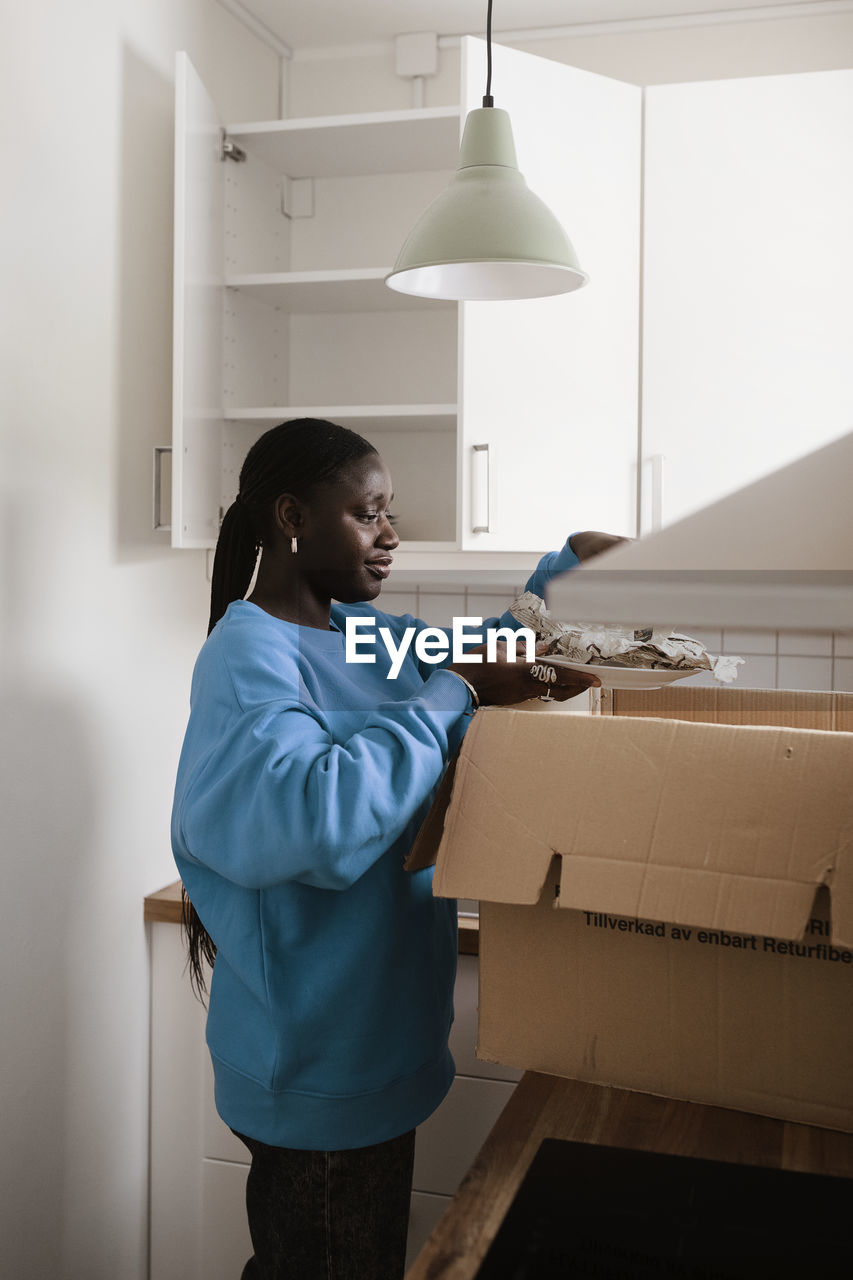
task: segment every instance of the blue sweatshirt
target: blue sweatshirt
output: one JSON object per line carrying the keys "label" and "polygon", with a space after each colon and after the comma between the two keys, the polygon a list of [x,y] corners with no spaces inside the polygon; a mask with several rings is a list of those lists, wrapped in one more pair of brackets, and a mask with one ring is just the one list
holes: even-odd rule
{"label": "blue sweatshirt", "polygon": [[[372,617],[399,641],[406,627],[424,628],[421,620],[382,614],[370,605],[333,605],[329,631],[296,626],[243,601],[232,603],[202,648],[193,676],[190,716],[177,776],[172,828],[174,858],[191,900],[216,945],[206,1035],[213,1062],[217,1110],[231,1128],[269,1144],[321,1151],[365,1146],[397,1136],[421,1123],[439,1105],[453,1080],[454,1066],[448,1047],[456,957],[456,903],[431,896],[432,871],[407,873],[402,866],[448,761],[461,742],[471,712],[471,694],[455,674],[417,660],[412,645],[395,679],[388,678],[392,660],[384,644],[375,644],[375,663],[345,662],[346,619]],[[526,587],[542,596],[547,579],[578,564],[568,545],[543,558]],[[484,625],[518,626],[509,613]]]}

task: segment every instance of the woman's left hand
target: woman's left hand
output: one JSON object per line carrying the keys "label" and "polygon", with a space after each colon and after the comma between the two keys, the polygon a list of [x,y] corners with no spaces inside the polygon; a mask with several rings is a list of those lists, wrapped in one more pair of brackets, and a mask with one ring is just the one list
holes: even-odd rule
{"label": "woman's left hand", "polygon": [[569,546],[581,563],[586,561],[623,543],[635,541],[627,536],[615,535],[598,531],[582,531],[572,535],[569,540]]}

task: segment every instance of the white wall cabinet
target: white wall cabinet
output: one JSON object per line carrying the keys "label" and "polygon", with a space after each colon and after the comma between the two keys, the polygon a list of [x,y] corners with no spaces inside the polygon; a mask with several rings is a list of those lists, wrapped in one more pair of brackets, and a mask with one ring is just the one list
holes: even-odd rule
{"label": "white wall cabinet", "polygon": [[[183,547],[213,546],[222,512],[234,497],[242,457],[261,430],[295,416],[329,417],[361,432],[378,447],[393,473],[401,547],[397,564],[439,569],[460,564],[459,553],[490,552],[486,562],[518,574],[533,554],[560,545],[571,528],[597,526],[631,532],[635,526],[641,92],[630,85],[508,49],[494,49],[495,101],[510,111],[522,173],[565,223],[594,286],[560,298],[489,304],[442,303],[398,295],[382,283],[409,229],[455,168],[461,123],[468,108],[480,105],[485,78],[484,44],[463,40],[459,107],[227,125],[226,138],[246,154],[243,162],[221,158],[219,113],[185,56],[179,54],[176,155],[175,368],[172,542]],[[607,441],[607,466],[588,466],[589,450]]]}
{"label": "white wall cabinet", "polygon": [[[661,489],[644,503],[643,527],[676,521],[853,430],[853,163],[853,69],[656,87],[646,90],[643,360],[643,451]],[[659,507],[657,522],[652,519],[652,501]]]}
{"label": "white wall cabinet", "polygon": [[501,303],[442,304],[395,294],[382,282],[411,224],[453,171],[463,114],[481,101],[483,42],[464,40],[459,107],[230,125],[226,135],[248,154],[243,164],[220,160],[218,113],[183,55],[179,60],[178,90],[173,537],[175,546],[211,546],[249,443],[272,422],[299,415],[329,416],[361,431],[379,447],[394,476],[401,547],[396,566],[405,571],[503,569],[520,581],[536,552],[558,545],[573,527],[647,532],[708,504],[853,429],[853,307],[853,167],[853,70],[639,88],[507,48],[494,48],[496,102],[510,111],[522,172],[567,226],[591,283],[565,297]]}

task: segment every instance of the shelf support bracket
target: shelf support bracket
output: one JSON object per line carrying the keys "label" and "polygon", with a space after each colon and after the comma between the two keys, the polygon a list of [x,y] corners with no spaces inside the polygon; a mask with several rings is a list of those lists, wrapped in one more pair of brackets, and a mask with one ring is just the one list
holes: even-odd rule
{"label": "shelf support bracket", "polygon": [[220,130],[220,160],[230,159],[236,162],[244,162],[246,159],[246,152],[229,138],[224,128]]}

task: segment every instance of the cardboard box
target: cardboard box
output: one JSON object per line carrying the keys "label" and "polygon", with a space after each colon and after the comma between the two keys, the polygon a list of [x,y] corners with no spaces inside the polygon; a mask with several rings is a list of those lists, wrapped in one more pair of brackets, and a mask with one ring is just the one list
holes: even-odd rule
{"label": "cardboard box", "polygon": [[671,688],[655,693],[610,693],[602,700],[609,714],[588,717],[532,716],[520,710],[490,708],[476,713],[456,765],[413,849],[413,865],[436,860],[434,893],[481,900],[478,1056],[488,1061],[851,1131],[853,1121],[853,695]]}

